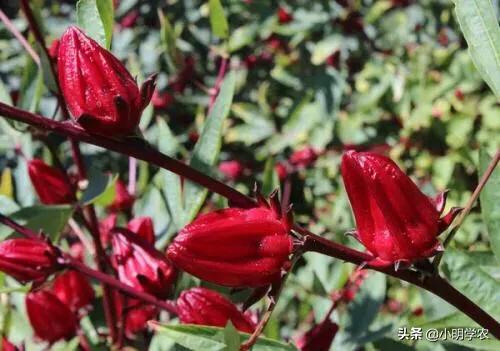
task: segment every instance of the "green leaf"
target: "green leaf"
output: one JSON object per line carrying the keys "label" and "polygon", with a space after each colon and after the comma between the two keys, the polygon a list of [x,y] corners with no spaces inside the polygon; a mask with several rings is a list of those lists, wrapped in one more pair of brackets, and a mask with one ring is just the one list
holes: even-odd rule
{"label": "green leaf", "polygon": [[334,345],[343,350],[354,350],[368,342],[382,338],[386,333],[390,331],[390,328],[383,327],[373,331],[369,328],[374,321],[385,298],[386,292],[386,276],[377,272],[370,272],[369,276],[363,283],[354,300],[348,305],[346,314],[342,323],[344,329],[340,331],[334,340]]}
{"label": "green leaf", "polygon": [[225,15],[224,10],[219,0],[209,0],[210,23],[213,33],[220,38],[227,38],[229,33],[229,28],[227,20]]}
{"label": "green leaf", "polygon": [[[10,215],[10,218],[31,229],[37,232],[42,231],[49,236],[52,241],[57,241],[63,228],[69,219],[73,211],[72,207],[68,205],[57,205],[55,206],[35,206],[23,208],[20,210]],[[0,238],[4,239],[5,238],[13,233],[13,230],[4,226],[0,226]]]}
{"label": "green leaf", "polygon": [[[492,249],[496,257],[498,262],[500,262],[500,167],[497,166],[491,175],[480,195],[481,210],[484,221],[486,225]],[[484,174],[491,160],[491,158],[485,149],[481,147],[479,155],[479,169],[480,175]]]}
{"label": "green leaf", "polygon": [[[199,139],[194,148],[190,164],[194,168],[207,174],[210,174],[213,167],[217,161],[220,152],[222,141],[223,124],[229,113],[235,89],[235,74],[231,71],[226,76],[222,84],[218,95],[212,109],[207,117]],[[186,211],[186,220],[189,222],[195,217],[202,205],[208,193],[207,189],[191,182],[185,182],[184,202]]]}
{"label": "green leaf", "polygon": [[105,174],[100,171],[96,171],[91,168],[89,178],[89,183],[87,187],[80,200],[81,203],[86,205],[96,203],[102,206],[106,206],[112,203],[115,196],[115,184],[118,178],[117,174],[114,176],[107,174]]}
{"label": "green leaf", "polygon": [[165,52],[167,53],[166,58],[167,63],[170,69],[175,72],[177,65],[181,63],[182,59],[182,55],[177,49],[177,36],[173,27],[168,19],[161,10],[158,10],[158,14],[160,22],[161,28],[161,37]]}
{"label": "green leaf", "polygon": [[224,330],[224,341],[226,345],[226,350],[229,351],[238,351],[241,345],[239,333],[233,325],[231,321],[228,321],[228,322]]}
{"label": "green leaf", "polygon": [[476,67],[483,78],[493,91],[496,96],[500,98],[500,29],[493,4],[491,0],[455,0],[455,11],[461,28],[469,47],[469,52]]}
{"label": "green leaf", "polygon": [[113,30],[114,22],[114,9],[113,0],[97,0],[96,2],[99,14],[104,28],[106,43],[106,48],[111,48]]}
{"label": "green leaf", "polygon": [[452,249],[447,249],[446,253],[443,257],[442,270],[445,276],[449,280],[452,285],[477,304],[489,313],[496,319],[500,319],[500,283],[483,271],[480,267],[476,265],[470,257],[464,252]]}
{"label": "green leaf", "polygon": [[7,88],[1,79],[0,80],[0,101],[9,105],[12,105],[12,100]]}
{"label": "green leaf", "polygon": [[29,62],[25,67],[23,73],[20,92],[20,100],[18,106],[23,109],[27,110],[31,112],[35,112],[38,108],[43,91],[44,86],[43,83],[43,73],[33,61],[29,57]]}
{"label": "green leaf", "polygon": [[266,196],[270,195],[274,190],[279,188],[280,183],[279,180],[278,175],[275,170],[275,163],[273,158],[269,158],[266,162],[262,176],[262,195]]}
{"label": "green leaf", "polygon": [[102,46],[109,49],[111,45],[111,41],[114,17],[112,0],[79,0],[77,4],[77,18],[78,24],[89,36],[95,40]]}
{"label": "green leaf", "polygon": [[[173,340],[180,345],[190,350],[197,351],[201,350],[206,351],[212,351],[225,350],[232,351],[224,341],[222,341],[227,334],[227,330],[217,327],[213,327],[194,325],[162,325],[155,323],[151,323],[158,333],[166,336]],[[259,337],[251,351],[294,351],[298,350],[293,345],[270,339],[263,337]],[[238,332],[240,340],[243,342],[249,338],[249,334]]]}

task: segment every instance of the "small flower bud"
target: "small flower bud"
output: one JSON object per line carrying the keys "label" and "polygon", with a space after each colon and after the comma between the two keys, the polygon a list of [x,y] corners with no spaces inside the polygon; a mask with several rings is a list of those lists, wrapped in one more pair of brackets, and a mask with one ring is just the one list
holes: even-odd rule
{"label": "small flower bud", "polygon": [[59,268],[57,261],[57,255],[54,248],[45,242],[37,240],[19,238],[17,239],[9,239],[0,243],[0,271],[1,271],[13,277],[22,283],[31,282],[42,282],[50,275],[56,272]]}
{"label": "small flower bud", "polygon": [[144,216],[140,217],[137,217],[128,222],[127,228],[132,232],[136,234],[148,243],[153,245],[155,241],[155,236],[153,224],[151,217]]}
{"label": "small flower bud", "polygon": [[255,326],[249,317],[241,312],[237,308],[232,302],[222,295],[214,291],[204,288],[192,288],[186,291],[183,291],[177,301],[178,313],[181,323],[225,327],[228,321],[231,321],[235,328],[243,332],[250,333],[254,332]]}
{"label": "small flower bud", "polygon": [[48,205],[72,203],[76,201],[75,190],[69,181],[69,179],[63,172],[56,168],[48,165],[42,161],[37,159],[34,159],[28,162],[28,174],[38,196],[42,203]]}
{"label": "small flower bud", "polygon": [[120,211],[126,212],[131,210],[135,201],[135,197],[128,192],[127,187],[123,181],[117,179],[115,186],[115,197],[112,203],[108,208],[109,211],[114,212],[122,212]]}
{"label": "small flower bud", "polygon": [[122,234],[117,232],[112,237],[113,261],[120,281],[140,291],[146,292],[161,298],[167,297],[176,278],[176,270],[164,260],[153,256],[142,247],[132,242]]}
{"label": "small flower bud", "polygon": [[59,300],[56,295],[48,291],[42,290],[28,293],[25,300],[27,313],[31,325],[35,333],[38,338],[51,344],[62,339],[68,339],[74,336],[77,330],[77,322],[76,318],[68,306]]}
{"label": "small flower bud", "polygon": [[77,271],[66,271],[57,277],[54,282],[53,291],[58,298],[70,308],[74,313],[84,308],[88,308],[95,296],[94,291],[87,278]]}

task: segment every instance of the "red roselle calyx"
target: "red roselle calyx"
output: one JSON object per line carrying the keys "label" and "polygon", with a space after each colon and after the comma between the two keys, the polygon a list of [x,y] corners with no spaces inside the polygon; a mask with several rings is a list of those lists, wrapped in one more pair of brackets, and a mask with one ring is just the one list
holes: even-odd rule
{"label": "red roselle calyx", "polygon": [[338,325],[327,318],[319,324],[314,326],[297,340],[296,344],[298,348],[302,351],[328,351],[335,336],[339,329]]}
{"label": "red roselle calyx", "polygon": [[292,252],[293,245],[290,233],[291,220],[290,216],[280,213],[279,204],[276,200],[271,201],[271,205],[262,198],[259,206],[251,209],[231,208],[213,212],[202,215],[182,229],[167,250],[167,255],[176,266],[201,279],[224,286],[237,287],[258,287],[276,282],[289,267],[290,263],[289,257]]}
{"label": "red roselle calyx", "polygon": [[305,147],[292,153],[290,157],[289,161],[293,166],[305,168],[313,164],[317,159],[319,155],[317,151],[314,148],[310,147]]}
{"label": "red roselle calyx", "polygon": [[441,194],[435,199],[430,199],[420,191],[410,178],[403,173],[393,161],[386,157],[374,153],[349,151],[344,154],[342,162],[342,174],[348,195],[354,214],[357,226],[355,235],[375,258],[370,264],[384,266],[394,263],[408,263],[434,255],[442,247],[436,237],[448,227],[460,210],[455,208],[442,218],[440,216],[445,206],[445,193]]}
{"label": "red roselle calyx", "polygon": [[225,177],[226,178],[230,180],[236,180],[240,178],[243,174],[244,170],[244,167],[241,162],[240,162],[236,160],[232,160],[230,161],[224,161],[219,164],[219,170]]}
{"label": "red roselle calyx", "polygon": [[293,18],[292,14],[282,7],[279,7],[277,12],[278,20],[280,24],[285,24],[290,22],[294,19]]}
{"label": "red roselle calyx", "polygon": [[31,292],[26,295],[26,306],[27,314],[36,336],[40,339],[51,344],[62,339],[68,339],[74,336],[77,330],[77,320],[68,306],[58,299],[56,295],[48,291],[41,290],[36,292]]}
{"label": "red roselle calyx", "polygon": [[144,216],[138,217],[133,219],[128,223],[127,228],[132,232],[136,234],[144,240],[151,245],[153,245],[155,241],[155,237],[153,223],[151,217]]}
{"label": "red roselle calyx", "polygon": [[18,349],[17,347],[4,337],[3,336],[2,341],[1,351],[17,351]]}
{"label": "red roselle calyx", "polygon": [[112,212],[118,212],[122,211],[126,212],[131,210],[135,201],[135,197],[128,192],[127,187],[123,181],[118,179],[115,185],[115,196],[113,202],[108,206],[108,210]]}
{"label": "red roselle calyx", "polygon": [[228,321],[231,321],[235,328],[243,332],[250,333],[254,332],[255,326],[249,317],[237,309],[237,308],[232,302],[222,295],[214,291],[204,288],[198,287],[183,291],[180,295],[177,301],[178,315],[182,323],[223,327],[225,327]]}
{"label": "red roselle calyx", "polygon": [[[138,244],[132,242],[124,235],[119,232],[127,229],[121,229],[114,232],[112,238],[113,260],[120,281],[140,291],[146,292],[161,298],[166,298],[170,292],[173,284],[176,278],[176,272],[173,266],[169,265],[165,260],[153,256]],[[130,232],[128,232],[132,235],[137,235]]]}
{"label": "red roselle calyx", "polygon": [[42,161],[37,159],[34,159],[28,162],[28,174],[38,196],[42,203],[48,205],[72,203],[76,201],[75,191],[74,187],[70,184],[69,179],[63,172],[56,168],[48,165]]}
{"label": "red roselle calyx", "polygon": [[138,125],[143,110],[148,104],[154,91],[155,81],[154,77],[149,78],[139,90],[135,80],[119,60],[76,27],[69,27],[60,39],[58,55],[58,72],[61,89],[69,109],[76,121],[84,128],[90,132],[107,136],[124,136],[132,134]]}
{"label": "red roselle calyx", "polygon": [[158,310],[156,306],[152,305],[145,305],[133,300],[127,304],[128,311],[126,312],[125,319],[125,332],[128,338],[133,338],[137,334],[147,328],[147,321],[155,319],[158,314]]}
{"label": "red roselle calyx", "polygon": [[55,248],[44,241],[38,240],[20,238],[6,240],[0,243],[0,271],[1,271],[13,277],[22,283],[31,282],[35,282],[39,283],[44,281],[48,276],[56,272],[59,268],[57,261],[58,254]]}
{"label": "red roselle calyx", "polygon": [[91,304],[95,296],[93,289],[87,278],[77,271],[66,271],[58,276],[55,280],[53,286],[53,291],[60,301],[67,305],[73,312],[77,312],[84,308],[88,308]]}

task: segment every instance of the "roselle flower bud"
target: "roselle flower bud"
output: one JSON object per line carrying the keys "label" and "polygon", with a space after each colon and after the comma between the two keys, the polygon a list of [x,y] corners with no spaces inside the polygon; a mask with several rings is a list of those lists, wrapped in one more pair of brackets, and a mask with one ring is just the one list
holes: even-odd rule
{"label": "roselle flower bud", "polygon": [[241,177],[244,171],[244,168],[240,161],[233,160],[231,161],[224,161],[220,163],[218,168],[221,173],[228,179],[232,180],[236,180]]}
{"label": "roselle flower bud", "polygon": [[25,302],[27,313],[31,325],[35,333],[38,338],[51,344],[62,339],[69,339],[76,335],[77,327],[77,322],[76,318],[68,306],[58,299],[56,295],[48,291],[40,290],[41,291],[27,293]]}
{"label": "roselle flower bud", "polygon": [[280,180],[281,181],[285,180],[289,173],[289,172],[288,168],[286,164],[280,162],[275,165],[275,170]]}
{"label": "roselle flower bud", "polygon": [[113,258],[114,264],[117,271],[119,280],[128,285],[140,291],[146,292],[161,298],[167,297],[176,278],[176,270],[163,259],[153,256],[143,248],[137,244],[132,242],[126,237],[120,233],[116,232],[113,236],[112,240]]}
{"label": "roselle flower bud", "polygon": [[328,318],[312,328],[308,331],[301,337],[297,340],[296,344],[298,348],[302,351],[328,351],[335,336],[339,328],[337,324],[333,322]]}
{"label": "roselle flower bud", "polygon": [[279,6],[277,14],[279,23],[281,24],[285,24],[290,22],[294,19],[293,18],[292,14],[288,12],[285,8]]}
{"label": "roselle flower bud", "polygon": [[67,305],[73,312],[77,312],[84,308],[88,308],[91,304],[95,296],[93,289],[87,278],[77,271],[66,271],[55,279],[53,286],[53,291],[60,301]]}
{"label": "roselle flower bud", "polygon": [[448,227],[459,210],[455,208],[451,210],[449,214],[440,219],[445,203],[445,195],[441,194],[436,200],[432,200],[422,193],[407,175],[403,173],[393,161],[386,157],[374,153],[349,151],[343,155],[342,166],[342,174],[347,192],[354,214],[357,226],[355,235],[375,258],[370,264],[386,266],[392,263],[411,262],[434,255],[442,247],[436,237]]}
{"label": "roselle flower bud", "polygon": [[42,282],[50,275],[56,272],[59,268],[57,261],[57,254],[54,247],[43,241],[21,238],[16,239],[9,239],[0,243],[0,271],[6,273],[22,283],[31,282]]}
{"label": "roselle flower bud", "polygon": [[178,314],[180,321],[185,324],[192,324],[225,327],[229,319],[237,330],[251,334],[256,327],[249,317],[237,309],[237,308],[232,302],[222,295],[214,291],[204,288],[197,287],[182,292],[177,300]]}
{"label": "roselle flower bud", "polygon": [[82,127],[90,132],[107,136],[124,136],[132,134],[138,126],[143,109],[149,104],[154,88],[154,77],[147,80],[139,90],[135,80],[119,60],[76,27],[69,27],[60,39],[58,58],[58,73],[61,89],[69,109],[74,118]]}
{"label": "roselle flower bud", "polygon": [[53,40],[49,48],[48,47],[48,51],[50,58],[56,62],[57,61],[59,46],[59,41],[60,40],[56,39],[54,40]]}
{"label": "roselle flower bud", "polygon": [[174,101],[174,96],[168,92],[165,92],[161,93],[157,90],[155,90],[152,97],[151,101],[155,109],[165,109],[169,107]]}
{"label": "roselle flower bud", "polygon": [[126,212],[131,210],[135,201],[135,197],[128,192],[127,187],[124,182],[118,179],[115,185],[115,197],[112,203],[108,208],[109,211],[114,212],[119,212],[121,211]]}
{"label": "roselle flower bud", "polygon": [[18,348],[4,337],[2,339],[2,344],[1,351],[18,351]]}
{"label": "roselle flower bud", "polygon": [[292,153],[289,160],[290,164],[291,164],[297,167],[303,167],[303,168],[307,167],[311,165],[316,161],[318,157],[318,153],[314,148],[310,147],[306,147]]}
{"label": "roselle flower bud", "polygon": [[289,235],[290,225],[290,219],[280,214],[276,202],[272,206],[262,201],[259,207],[250,209],[230,208],[202,215],[182,229],[168,248],[167,255],[176,266],[201,279],[221,285],[233,287],[257,287],[272,283],[280,279],[282,272],[288,269],[290,264],[289,257],[292,251],[292,241]]}
{"label": "roselle flower bud", "polygon": [[158,314],[158,309],[153,305],[146,305],[136,302],[132,299],[132,303],[128,303],[127,308],[128,309],[125,316],[125,332],[128,338],[132,339],[137,334],[143,331],[147,328],[147,322],[150,320],[154,320]]}
{"label": "roselle flower bud", "polygon": [[63,172],[56,168],[48,165],[42,161],[37,159],[34,159],[28,162],[28,174],[35,190],[39,198],[42,203],[48,205],[72,203],[76,201],[75,190],[69,181],[69,179]]}
{"label": "roselle flower bud", "polygon": [[151,217],[144,216],[142,217],[138,217],[133,219],[128,223],[127,228],[132,232],[139,236],[148,243],[153,245],[155,241],[155,236],[153,224]]}
{"label": "roselle flower bud", "polygon": [[117,215],[114,213],[112,213],[99,222],[99,229],[101,241],[104,247],[108,247],[111,237],[111,230],[116,226],[117,220]]}

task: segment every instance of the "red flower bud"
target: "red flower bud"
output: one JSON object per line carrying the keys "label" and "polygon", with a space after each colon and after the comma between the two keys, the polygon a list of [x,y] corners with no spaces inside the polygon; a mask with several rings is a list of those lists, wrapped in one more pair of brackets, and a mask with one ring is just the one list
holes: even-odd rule
{"label": "red flower bud", "polygon": [[281,24],[285,24],[290,22],[294,19],[293,18],[292,14],[288,12],[285,8],[279,6],[277,14],[279,23]]}
{"label": "red flower bud", "polygon": [[28,174],[41,202],[47,205],[71,203],[76,201],[75,190],[69,182],[68,177],[63,172],[56,168],[48,165],[42,161],[37,159],[34,159],[28,162]]}
{"label": "red flower bud", "polygon": [[40,282],[44,281],[48,276],[54,273],[58,270],[57,255],[53,247],[43,241],[20,238],[6,240],[0,243],[0,271],[1,271],[13,277],[22,283],[31,281]]}
{"label": "red flower bud", "polygon": [[[158,313],[158,309],[153,305],[147,305],[139,304],[132,300],[132,304],[128,302],[128,311],[125,316],[125,332],[128,338],[133,338],[135,334],[139,333],[147,328],[147,321],[155,319]],[[135,306],[131,305],[135,303]]]}
{"label": "red flower bud", "polygon": [[174,96],[171,94],[167,92],[160,93],[158,90],[155,90],[152,97],[152,103],[155,109],[165,109],[169,107],[174,101]]}
{"label": "red flower bud", "polygon": [[286,165],[283,163],[277,163],[275,166],[275,170],[280,180],[281,181],[285,180],[288,175],[289,172],[288,171],[287,165]]}
{"label": "red flower bud", "polygon": [[375,258],[371,263],[384,266],[402,261],[410,262],[434,255],[440,247],[437,237],[452,221],[459,209],[453,209],[448,215],[440,219],[440,215],[444,208],[445,198],[444,193],[435,200],[431,200],[421,192],[408,176],[403,173],[393,161],[386,157],[374,153],[349,151],[343,155],[342,166],[342,173],[345,185],[354,214],[357,226],[356,236]]}
{"label": "red flower bud", "polygon": [[99,229],[101,240],[101,241],[105,247],[109,244],[111,237],[111,230],[116,226],[117,220],[117,216],[114,212],[99,222]]}
{"label": "red flower bud", "polygon": [[279,214],[277,207],[271,207],[267,204],[262,203],[260,207],[249,209],[231,208],[213,212],[203,215],[182,229],[167,250],[167,254],[174,264],[180,268],[204,280],[221,285],[235,287],[255,287],[269,284],[279,279],[283,271],[289,268],[289,256],[292,251],[292,241],[289,235],[290,224],[288,219]]}
{"label": "red flower bud", "polygon": [[128,224],[127,228],[132,232],[138,235],[144,240],[150,244],[153,245],[155,241],[155,236],[153,224],[151,217],[144,216],[142,217],[138,217],[131,220]]}
{"label": "red flower bud", "polygon": [[164,260],[154,257],[139,245],[130,241],[127,237],[119,233],[115,233],[112,239],[113,258],[114,264],[118,274],[119,280],[128,285],[133,287],[138,290],[153,294],[159,298],[163,298],[167,297],[176,278],[176,270]]}
{"label": "red flower bud", "polygon": [[68,307],[58,299],[56,295],[47,291],[42,290],[37,292],[31,292],[26,295],[26,306],[28,317],[35,333],[38,338],[51,344],[62,339],[68,339],[74,336],[77,330],[77,322],[76,318]]}
{"label": "red flower bud", "polygon": [[123,28],[133,28],[136,24],[139,17],[139,11],[135,10],[132,10],[123,17],[119,22],[120,26]]}
{"label": "red flower bud", "polygon": [[235,328],[243,332],[250,333],[254,332],[255,326],[249,317],[241,312],[237,308],[232,302],[222,295],[214,291],[204,288],[197,287],[182,292],[177,300],[178,316],[182,323],[187,324],[192,324],[225,327],[228,321],[231,321]]}
{"label": "red flower bud", "polygon": [[84,128],[93,133],[109,136],[122,136],[132,134],[139,123],[142,111],[150,101],[154,88],[154,77],[147,80],[139,90],[136,82],[121,62],[110,53],[76,27],[69,27],[60,39],[58,59],[58,72],[61,89],[70,111],[77,122]]}
{"label": "red flower bud", "polygon": [[1,350],[4,351],[18,351],[18,348],[4,337],[2,339],[2,345]]}
{"label": "red flower bud", "polygon": [[328,318],[308,331],[301,337],[297,340],[296,344],[298,348],[302,351],[328,351],[333,340],[339,328],[337,324],[333,322]]}
{"label": "red flower bud", "polygon": [[232,161],[225,161],[220,163],[218,168],[221,173],[228,179],[232,180],[236,180],[242,176],[244,169],[243,165],[238,161],[234,160]]}
{"label": "red flower bud", "polygon": [[456,90],[455,88],[454,95],[459,101],[463,101],[465,97],[463,91],[461,89],[457,88]]}
{"label": "red flower bud", "polygon": [[74,312],[78,312],[80,309],[88,307],[92,302],[95,296],[94,291],[87,278],[77,271],[66,271],[55,279],[53,287],[53,291],[58,298],[64,303]]}
{"label": "red flower bud", "polygon": [[311,165],[315,162],[318,157],[318,154],[313,147],[306,147],[304,148],[296,151],[292,153],[289,160],[292,165],[299,167],[307,167]]}
{"label": "red flower bud", "polygon": [[108,210],[112,212],[129,211],[132,209],[135,199],[135,197],[131,195],[128,191],[126,186],[124,182],[120,180],[117,180],[115,186],[115,198],[110,206],[108,206]]}

